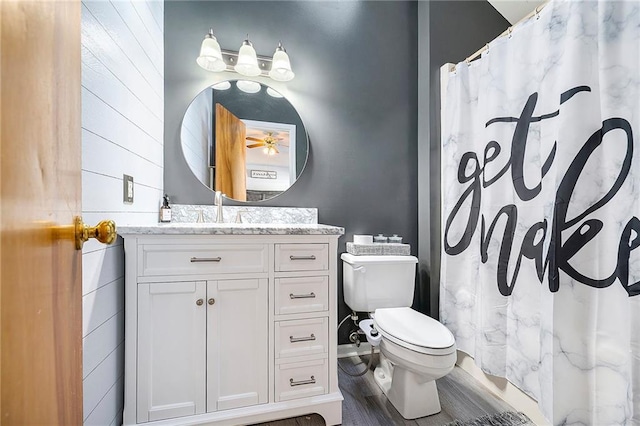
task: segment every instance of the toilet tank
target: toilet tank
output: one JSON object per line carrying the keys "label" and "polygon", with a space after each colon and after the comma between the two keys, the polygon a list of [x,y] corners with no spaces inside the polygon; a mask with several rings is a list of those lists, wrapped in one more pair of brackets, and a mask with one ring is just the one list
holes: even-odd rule
{"label": "toilet tank", "polygon": [[377,308],[410,307],[413,301],[415,282],[415,272],[418,259],[413,256],[356,256],[348,253],[344,253],[340,256],[343,261],[343,291],[346,304],[354,311],[361,312],[374,312]]}

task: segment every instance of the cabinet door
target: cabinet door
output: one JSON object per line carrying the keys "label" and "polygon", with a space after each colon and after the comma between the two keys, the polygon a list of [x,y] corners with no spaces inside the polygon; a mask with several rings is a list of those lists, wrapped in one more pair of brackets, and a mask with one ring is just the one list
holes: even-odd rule
{"label": "cabinet door", "polygon": [[207,286],[207,354],[207,412],[249,406],[268,402],[268,348],[267,279],[234,279],[230,280],[208,281]]}
{"label": "cabinet door", "polygon": [[137,422],[144,422],[204,413],[205,409],[206,305],[206,282],[182,282],[138,284],[138,346],[137,369],[138,373],[137,394]]}

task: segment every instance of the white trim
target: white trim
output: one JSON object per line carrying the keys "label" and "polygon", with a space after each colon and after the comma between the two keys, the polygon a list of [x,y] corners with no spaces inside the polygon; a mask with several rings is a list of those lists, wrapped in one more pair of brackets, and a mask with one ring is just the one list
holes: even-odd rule
{"label": "white trim", "polygon": [[[303,398],[289,401],[272,403],[219,411],[204,414],[174,418],[146,423],[143,423],[148,426],[183,426],[206,425],[228,426],[240,424],[251,424],[271,421],[313,413],[317,413],[322,416],[327,425],[336,425],[341,423],[342,417],[342,405],[343,397],[340,391],[310,398]],[[134,426],[137,423],[129,423]]]}

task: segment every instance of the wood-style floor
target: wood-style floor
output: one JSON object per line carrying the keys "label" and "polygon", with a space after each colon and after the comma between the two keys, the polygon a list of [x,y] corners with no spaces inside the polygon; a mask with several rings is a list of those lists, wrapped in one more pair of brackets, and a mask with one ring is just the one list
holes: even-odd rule
{"label": "wood-style floor", "polygon": [[[513,410],[508,404],[494,396],[467,373],[456,366],[451,373],[437,381],[438,389],[442,411],[438,414],[414,420],[405,420],[387,399],[375,382],[371,371],[360,377],[352,377],[339,369],[339,386],[344,397],[343,408],[343,426],[389,426],[393,425],[434,426],[443,425],[454,420],[470,420],[484,415]],[[325,424],[321,416],[316,414],[266,423],[260,426],[321,426]],[[367,356],[338,359],[340,366],[350,372],[362,371],[366,364]],[[374,359],[374,367],[378,359]],[[363,361],[364,365],[356,365]]]}

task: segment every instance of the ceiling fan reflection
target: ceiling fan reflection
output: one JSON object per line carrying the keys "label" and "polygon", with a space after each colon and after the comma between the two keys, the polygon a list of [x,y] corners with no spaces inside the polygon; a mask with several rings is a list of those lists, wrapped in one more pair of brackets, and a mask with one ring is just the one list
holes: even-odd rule
{"label": "ceiling fan reflection", "polygon": [[279,132],[267,131],[264,138],[260,139],[255,137],[249,136],[246,137],[246,140],[256,142],[252,144],[247,145],[247,148],[251,149],[256,148],[263,147],[263,152],[267,155],[272,155],[279,154],[278,146],[288,146],[288,144],[284,142],[281,142],[285,139],[277,137],[278,133]]}

